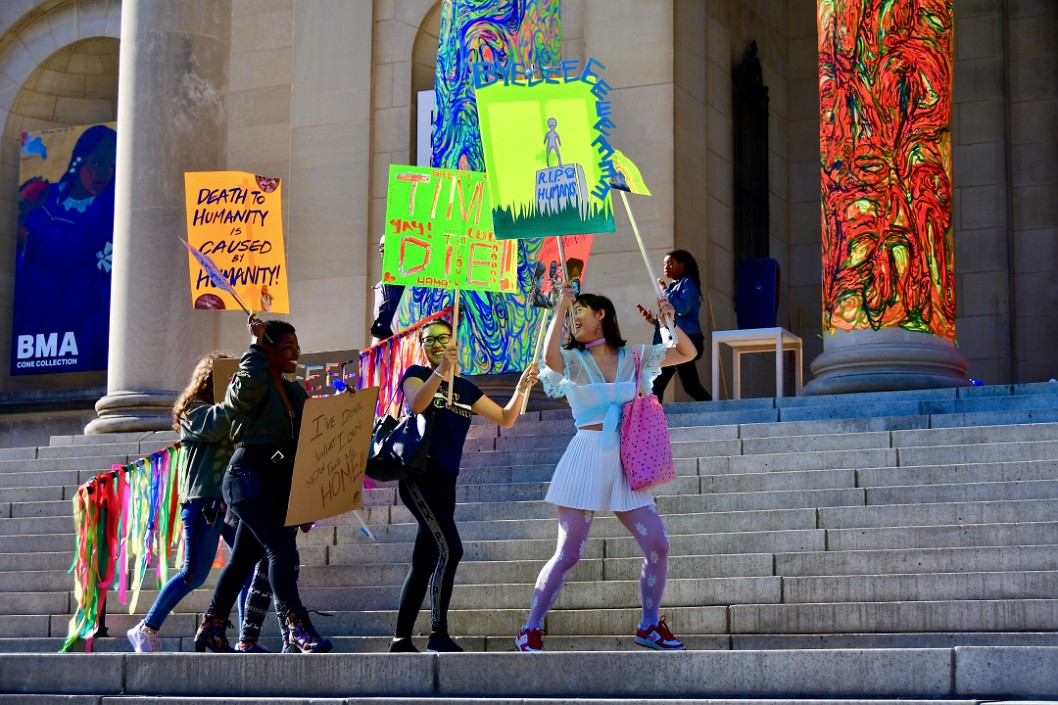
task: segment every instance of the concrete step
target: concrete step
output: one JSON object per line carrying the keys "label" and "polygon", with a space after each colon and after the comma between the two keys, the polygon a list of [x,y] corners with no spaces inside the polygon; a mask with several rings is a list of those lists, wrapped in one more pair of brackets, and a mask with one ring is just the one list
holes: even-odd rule
{"label": "concrete step", "polygon": [[[402,705],[434,705],[439,702],[449,705],[525,705],[535,703],[543,705],[563,705],[589,702],[594,705],[625,705],[628,701],[624,698],[593,698],[588,702],[576,696],[568,698],[495,698],[489,697],[445,698],[441,701],[434,698],[402,698],[396,701],[384,697],[330,698],[313,698],[309,700],[302,698],[239,698],[238,705],[371,705],[398,702]],[[58,700],[68,696],[30,696],[24,701],[8,701],[4,695],[0,695],[0,705],[17,702],[21,705],[127,705],[184,705],[188,703],[199,703],[203,705],[223,705],[219,700],[209,698],[124,697],[69,696],[68,700]],[[911,700],[829,700],[825,702],[840,705],[977,705],[975,700],[916,701]],[[682,699],[678,701],[683,705],[746,705],[745,701],[710,699],[706,700],[692,699]],[[768,699],[768,705],[823,705],[817,700],[777,699]],[[647,705],[665,705],[673,701],[666,699],[648,699],[640,698],[635,701]]]}
{"label": "concrete step", "polygon": [[907,575],[880,575],[813,577],[785,577],[782,581],[782,603],[936,601],[951,600],[1058,599],[1058,573],[1051,571],[1017,572],[1016,571],[985,573],[942,573]]}
{"label": "concrete step", "polygon": [[1058,515],[1058,501],[1051,499],[1031,499],[1027,500],[1003,500],[972,502],[939,502],[922,505],[878,505],[858,507],[818,507],[818,525],[823,529],[927,526],[1029,522],[1049,521]]}
{"label": "concrete step", "polygon": [[1058,647],[1058,632],[1049,631],[1027,632],[920,632],[909,631],[892,633],[732,634],[730,648],[734,650],[808,649],[944,648],[978,646],[1028,647],[1034,646]]}
{"label": "concrete step", "polygon": [[730,629],[732,633],[805,633],[807,625],[816,633],[834,632],[969,631],[1058,631],[1058,600],[1027,600],[978,600],[788,604],[762,605],[735,605],[730,608]]}
{"label": "concrete step", "polygon": [[907,447],[898,449],[900,466],[915,466],[960,463],[1005,462],[1017,460],[1051,460],[1058,457],[1058,441],[1022,441],[1020,442],[995,442],[987,444]]}
{"label": "concrete step", "polygon": [[0,448],[0,463],[14,461],[23,462],[27,460],[31,460],[37,457],[37,447],[15,447],[13,448]]}
{"label": "concrete step", "polygon": [[866,504],[864,488],[838,488],[834,489],[806,489],[793,492],[786,490],[713,494],[686,493],[675,496],[655,496],[658,509],[662,514],[678,513],[719,512],[784,509],[861,506]]}
{"label": "concrete step", "polygon": [[807,576],[893,575],[913,575],[935,573],[1033,571],[1058,571],[1058,551],[1053,544],[1040,546],[1011,546],[987,547],[834,551],[805,551],[797,553],[780,553],[775,556],[775,573],[784,577]]}
{"label": "concrete step", "polygon": [[829,489],[852,489],[857,487],[857,471],[850,469],[839,470],[783,471],[738,474],[702,475],[700,482],[700,490],[702,494],[719,494],[752,492]]}
{"label": "concrete step", "polygon": [[699,474],[716,475],[734,473],[757,473],[773,471],[816,470],[854,468],[889,468],[903,466],[948,465],[955,463],[1006,462],[1020,460],[1051,460],[1058,456],[1058,441],[1024,441],[1008,443],[995,442],[986,444],[949,446],[940,445],[899,448],[868,448],[849,450],[815,450],[805,446],[802,450],[792,449],[788,452],[761,453],[739,456],[699,457]]}
{"label": "concrete step", "polygon": [[896,449],[887,448],[857,450],[807,451],[792,453],[761,453],[743,456],[699,457],[699,473],[703,475],[713,475],[743,473],[759,473],[773,471],[800,471],[876,467],[894,467],[898,466]]}
{"label": "concrete step", "polygon": [[[680,477],[659,491],[666,493],[656,499],[661,512],[691,513],[705,511],[736,511],[870,505],[893,505],[1027,499],[1049,499],[1058,497],[1058,480],[980,483],[926,486],[869,488],[841,487],[842,483],[855,484],[852,471],[844,475],[815,476],[803,475],[771,480],[740,475],[738,479],[720,480]],[[486,485],[464,485],[457,488],[457,499],[462,502],[507,502],[541,499],[546,493],[546,483],[498,483]],[[12,519],[69,518],[70,500],[61,499],[49,501],[24,501],[1,505]],[[719,491],[722,488],[754,487],[777,487],[772,491]],[[376,502],[388,502],[390,494],[388,490],[370,490]],[[803,477],[805,484],[839,485],[831,488],[812,489],[796,485]],[[26,533],[41,533],[39,528]],[[0,535],[8,532],[0,527]]]}
{"label": "concrete step", "polygon": [[833,551],[897,548],[975,547],[1018,545],[1058,545],[1058,522],[1026,522],[1021,523],[885,528],[828,529],[826,533],[827,549]]}
{"label": "concrete step", "polygon": [[[28,502],[47,502],[64,500],[70,502],[66,495],[66,489],[62,485],[56,486],[26,487],[17,487],[5,488],[3,492],[4,502],[0,502],[0,510],[7,509],[4,513],[7,517],[12,515],[12,505]],[[70,490],[72,495],[73,486]]]}
{"label": "concrete step", "polygon": [[178,433],[171,431],[133,431],[129,432],[110,433],[97,435],[54,435],[50,437],[49,446],[72,446],[87,447],[117,443],[127,443],[136,442],[157,444],[157,447],[162,447],[178,440]]}
{"label": "concrete step", "polygon": [[856,471],[858,485],[870,488],[891,486],[938,485],[983,482],[1045,480],[1058,479],[1058,459],[1021,461],[957,463],[937,465],[863,469]]}
{"label": "concrete step", "polygon": [[1054,480],[1058,479],[1058,460],[1033,460],[992,463],[977,463],[886,468],[791,471],[776,470],[765,472],[713,475],[702,474],[701,492],[714,493],[787,489],[808,489],[864,487],[869,491],[877,487],[928,486],[954,484]]}
{"label": "concrete step", "polygon": [[[1058,503],[1051,499],[940,503],[920,505],[864,506],[865,499],[852,506],[830,506],[816,505],[811,502],[792,502],[809,506],[778,510],[773,508],[745,510],[762,516],[765,511],[812,511],[819,514],[819,528],[900,527],[962,524],[1014,523],[1020,521],[1049,521],[1058,515]],[[555,519],[555,507],[540,500],[532,501],[457,504],[456,517],[461,526],[464,522],[534,519]],[[682,514],[716,514],[736,516],[738,512],[718,507],[711,496],[662,496],[656,497],[658,509],[664,517]],[[389,507],[389,522],[408,523],[412,521],[411,513],[402,506]],[[351,524],[355,519],[349,517],[345,521]],[[370,523],[376,520],[364,518]]]}
{"label": "concrete step", "polygon": [[758,408],[753,409],[718,411],[686,411],[682,409],[666,410],[666,418],[670,428],[689,427],[722,426],[744,424],[775,424],[779,422],[779,411],[774,408]]}
{"label": "concrete step", "polygon": [[[49,471],[44,470],[23,472],[0,472],[0,487],[4,492],[4,496],[6,500],[8,488],[53,487],[62,486],[66,487],[75,486],[80,486],[92,476],[82,478],[81,471],[74,469]],[[27,467],[23,465],[23,470]]]}
{"label": "concrete step", "polygon": [[1052,408],[1031,408],[1029,409],[1000,409],[976,412],[956,413],[933,415],[929,417],[929,427],[934,428],[942,428],[1020,424],[1058,422],[1058,409]]}
{"label": "concrete step", "polygon": [[[602,609],[597,607],[593,609],[553,609],[548,616],[544,625],[549,633],[572,636],[587,635],[633,635],[641,616],[641,607]],[[508,635],[512,638],[524,624],[529,608],[528,599],[523,605],[513,608],[460,609],[450,612],[450,629],[453,634],[473,636]],[[327,610],[328,617],[313,615],[313,622],[321,633],[351,636],[372,636],[391,635],[396,619],[396,610]],[[665,606],[662,612],[668,616],[668,623],[676,634],[719,635],[727,633],[727,606]],[[166,633],[193,635],[197,626],[198,614],[178,611],[171,614],[163,628]],[[127,608],[119,610],[116,599],[108,610],[107,624],[112,634],[120,634],[138,622],[140,616],[126,614]],[[57,636],[66,634],[68,615],[56,615],[51,618],[51,633],[30,631],[23,633]],[[417,633],[430,633],[430,612],[427,604],[419,614],[416,624]],[[19,636],[9,627],[0,622],[0,636]],[[139,605],[136,612],[143,613],[149,606]],[[318,607],[307,600],[306,606],[312,610]]]}
{"label": "concrete step", "polygon": [[[987,696],[997,693],[1020,698],[1044,697],[1053,692],[1053,673],[1058,671],[1058,649],[1039,647],[967,647],[956,649],[892,649],[741,651],[692,651],[663,655],[645,650],[628,652],[547,652],[529,657],[519,653],[409,654],[358,654],[304,658],[217,656],[210,654],[96,654],[87,670],[81,655],[0,654],[0,670],[9,675],[7,689],[13,693],[88,693],[129,697],[194,697],[217,694],[218,689],[245,697],[308,697],[339,697],[353,703],[357,697],[397,696],[441,699],[487,693],[493,698],[572,697],[590,693],[595,697],[644,699],[672,691],[672,683],[678,683],[681,698],[772,698],[888,698],[943,699]],[[649,678],[614,678],[614,674],[649,673]]]}
{"label": "concrete step", "polygon": [[[738,578],[701,578],[668,580],[665,592],[665,608],[752,603],[776,603],[781,599],[781,579],[776,577]],[[399,600],[400,586],[331,587],[321,588],[302,585],[300,593],[306,605],[323,606],[329,611],[397,611]],[[640,604],[639,580],[635,579],[590,581],[570,581],[564,588],[555,608],[561,610],[590,610],[604,604],[611,608],[636,609]],[[534,577],[521,583],[477,585],[463,583],[454,591],[451,605],[453,611],[474,610],[486,605],[498,609],[512,610],[527,609],[531,603]],[[200,589],[187,596],[179,605],[179,612],[201,613],[208,608],[212,595],[209,589]],[[146,611],[157,596],[156,590],[143,590],[140,601]],[[43,597],[49,593],[35,593]]]}
{"label": "concrete step", "polygon": [[65,567],[61,569],[19,569],[17,573],[7,569],[0,569],[0,593],[7,594],[13,592],[27,592],[44,593],[61,592],[66,593],[72,591],[74,582],[72,575],[68,574],[65,568],[69,567],[70,559],[67,558]]}
{"label": "concrete step", "polygon": [[486,467],[491,467],[508,465],[537,464],[553,464],[558,462],[565,448],[541,448],[530,451],[524,450],[509,450],[469,453],[465,454],[462,459],[461,468]]}
{"label": "concrete step", "polygon": [[[137,459],[144,455],[140,442],[136,441],[101,443],[85,445],[65,445],[40,447],[37,452],[37,457],[41,459],[58,458],[88,458],[111,457],[116,459],[112,462],[129,462],[123,458]],[[165,446],[151,447],[147,454],[153,451]]]}
{"label": "concrete step", "polygon": [[[1058,632],[904,632],[897,633],[679,635],[689,650],[728,650],[930,648],[948,648],[970,646],[1058,647]],[[548,651],[642,651],[628,635],[566,636],[549,634],[546,638]],[[336,653],[385,653],[388,649],[391,636],[345,636],[328,634]],[[0,639],[0,653],[57,653],[65,641],[59,637],[13,638]],[[513,650],[512,635],[464,636],[458,634],[453,637],[468,652],[509,652]],[[130,653],[132,649],[123,630],[111,629],[111,636],[95,638],[92,653]],[[176,634],[168,622],[160,635],[163,652],[194,652],[193,634]],[[281,646],[280,638],[272,633],[275,626],[273,614],[265,622],[260,644],[276,654]],[[413,644],[424,650],[428,631],[413,634]],[[85,647],[79,642],[71,652],[78,653]]]}
{"label": "concrete step", "polygon": [[1058,423],[1029,423],[1027,424],[999,425],[984,427],[966,427],[896,430],[891,431],[891,445],[898,448],[940,445],[972,445],[995,442],[998,437],[1006,442],[1051,441],[1058,437]]}
{"label": "concrete step", "polygon": [[788,435],[760,438],[745,438],[741,440],[741,454],[752,455],[794,452],[810,452],[844,450],[887,449],[891,446],[891,435],[887,430],[877,432],[843,433],[833,433],[826,435],[808,435],[802,436]]}
{"label": "concrete step", "polygon": [[74,540],[74,524],[71,510],[64,515],[9,518],[0,518],[0,537],[17,537],[38,534],[53,534],[57,532],[65,532],[71,544]]}
{"label": "concrete step", "polygon": [[[750,553],[824,550],[824,533],[818,530],[778,531],[685,535],[670,536],[671,555],[730,553]],[[463,541],[464,561],[536,559],[547,560],[555,551],[555,540],[537,540]],[[328,560],[332,563],[396,562],[410,559],[412,548],[410,543],[387,544],[328,545]],[[635,539],[630,536],[609,538],[589,538],[584,549],[584,558],[601,558],[604,554],[608,557],[627,557],[641,555]]]}
{"label": "concrete step", "polygon": [[[28,535],[24,534],[0,535],[0,557],[11,555],[17,557],[23,554],[42,552],[67,552],[71,559],[75,546],[75,538],[73,534],[71,521],[65,533],[39,534]],[[10,521],[23,521],[21,520],[6,520]]]}
{"label": "concrete step", "polygon": [[903,487],[866,488],[866,505],[902,505],[917,504],[986,501],[993,500],[1030,500],[1058,498],[1058,480],[1039,480],[1031,481],[961,483],[944,485],[922,485]]}
{"label": "concrete step", "polygon": [[0,477],[10,473],[18,474],[33,471],[45,472],[65,470],[84,471],[90,471],[92,475],[111,470],[111,464],[125,462],[125,456],[58,457],[35,459],[3,459],[0,455]]}
{"label": "concrete step", "polygon": [[[668,514],[663,517],[668,535],[711,533],[732,533],[751,530],[775,530],[814,529],[816,523],[814,508],[784,510],[682,514]],[[551,515],[535,519],[468,521],[458,523],[459,533],[463,540],[547,539],[557,537],[557,526],[553,508],[548,505]],[[405,522],[371,528],[380,542],[413,541],[417,528],[416,524]],[[601,514],[592,521],[591,536],[597,538],[627,536],[629,532],[611,515]],[[362,536],[358,527],[349,525],[337,527],[336,543],[341,544],[360,540]]]}
{"label": "concrete step", "polygon": [[742,423],[737,425],[739,437],[743,439],[757,439],[776,438],[786,436],[828,436],[834,434],[859,434],[900,430],[929,429],[929,416],[910,415],[908,416],[876,417],[862,417],[842,419],[805,421],[789,421],[769,423]]}
{"label": "concrete step", "polygon": [[[71,614],[71,595],[69,589],[65,592],[5,592],[0,603],[0,615],[38,615]],[[70,585],[72,589],[72,580]]]}
{"label": "concrete step", "polygon": [[13,502],[9,505],[9,516],[14,519],[62,517],[67,518],[72,522],[72,512],[71,501],[67,499],[46,501],[25,501]]}

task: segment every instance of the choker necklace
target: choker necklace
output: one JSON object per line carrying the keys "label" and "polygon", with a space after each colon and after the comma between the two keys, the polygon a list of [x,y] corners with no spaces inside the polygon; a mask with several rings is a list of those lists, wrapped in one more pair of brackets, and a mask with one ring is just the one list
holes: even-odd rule
{"label": "choker necklace", "polygon": [[605,343],[607,339],[603,338],[599,338],[590,342],[585,343],[585,348],[590,349],[596,347]]}

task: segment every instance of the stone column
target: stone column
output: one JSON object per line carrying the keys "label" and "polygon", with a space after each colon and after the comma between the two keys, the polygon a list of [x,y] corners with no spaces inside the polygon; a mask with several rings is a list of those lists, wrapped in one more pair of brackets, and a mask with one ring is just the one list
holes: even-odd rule
{"label": "stone column", "polygon": [[230,52],[231,0],[181,0],[175,3],[152,0],[122,0],[119,78],[113,272],[107,395],[95,404],[99,418],[86,425],[85,434],[169,429],[171,408],[196,359],[214,346],[220,329],[216,313],[191,309],[187,253],[178,238],[186,236],[183,172],[222,169],[226,167],[228,69]]}
{"label": "stone column", "polygon": [[952,3],[912,0],[892,5],[881,0],[818,0],[821,194],[823,242],[823,308],[824,352],[811,365],[816,378],[804,390],[807,395],[968,385],[966,360],[955,348],[955,290],[951,172]]}

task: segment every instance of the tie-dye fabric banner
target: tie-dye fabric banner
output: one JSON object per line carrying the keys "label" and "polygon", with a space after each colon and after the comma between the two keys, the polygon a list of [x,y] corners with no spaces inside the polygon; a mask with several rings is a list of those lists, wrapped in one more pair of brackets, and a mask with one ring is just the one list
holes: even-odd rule
{"label": "tie-dye fabric banner", "polygon": [[[426,364],[417,340],[417,333],[422,327],[440,319],[451,321],[453,310],[450,306],[418,322],[412,326],[362,351],[359,357],[359,372],[357,388],[362,389],[379,386],[379,392],[375,415],[379,416],[388,413],[396,417],[400,415],[400,393],[399,384],[406,370],[413,364]],[[466,323],[461,319],[460,328]]]}
{"label": "tie-dye fabric banner", "polygon": [[953,11],[952,0],[818,0],[818,16],[823,252],[823,326],[827,332],[898,327],[955,340],[955,285],[952,231],[951,137],[952,43]]}

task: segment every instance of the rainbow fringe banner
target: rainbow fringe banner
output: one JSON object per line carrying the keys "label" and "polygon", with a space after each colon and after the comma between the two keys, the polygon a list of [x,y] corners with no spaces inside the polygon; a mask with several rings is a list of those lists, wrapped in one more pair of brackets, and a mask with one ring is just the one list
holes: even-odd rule
{"label": "rainbow fringe banner", "polygon": [[423,327],[439,319],[451,321],[454,306],[449,306],[436,313],[362,351],[359,356],[358,389],[378,386],[380,391],[376,407],[375,416],[381,416],[387,413],[396,417],[400,415],[399,400],[399,384],[405,372],[411,365],[421,361],[418,355],[419,349],[416,332]]}
{"label": "rainbow fringe banner", "polygon": [[114,464],[110,472],[100,474],[79,487],[72,501],[76,533],[76,548],[74,560],[68,572],[74,573],[74,591],[78,606],[69,624],[68,635],[60,652],[67,653],[78,639],[86,640],[85,651],[90,653],[108,591],[116,583],[122,605],[128,603],[129,561],[135,556],[132,578],[132,599],[128,613],[135,612],[146,569],[153,559],[159,585],[167,583],[170,558],[182,562],[183,532],[179,530],[179,479],[184,460],[179,443],[174,444],[126,465]]}

